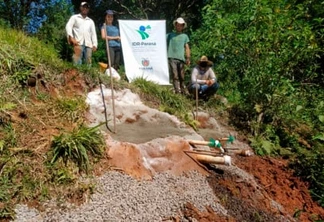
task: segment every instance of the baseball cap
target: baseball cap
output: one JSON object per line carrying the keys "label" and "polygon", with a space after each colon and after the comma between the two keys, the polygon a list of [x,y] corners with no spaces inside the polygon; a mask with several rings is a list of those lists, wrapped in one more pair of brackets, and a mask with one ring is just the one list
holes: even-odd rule
{"label": "baseball cap", "polygon": [[106,15],[114,15],[114,12],[111,10],[106,10]]}

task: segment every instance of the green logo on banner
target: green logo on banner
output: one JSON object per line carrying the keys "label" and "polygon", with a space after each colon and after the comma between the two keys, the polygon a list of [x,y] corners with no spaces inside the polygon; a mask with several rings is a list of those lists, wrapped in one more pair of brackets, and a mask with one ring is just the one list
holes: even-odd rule
{"label": "green logo on banner", "polygon": [[140,35],[143,41],[144,40],[146,39],[149,38],[149,34],[146,32],[149,28],[150,29],[152,28],[148,25],[149,26],[144,27],[146,26],[141,26],[140,25],[139,30],[136,30]]}

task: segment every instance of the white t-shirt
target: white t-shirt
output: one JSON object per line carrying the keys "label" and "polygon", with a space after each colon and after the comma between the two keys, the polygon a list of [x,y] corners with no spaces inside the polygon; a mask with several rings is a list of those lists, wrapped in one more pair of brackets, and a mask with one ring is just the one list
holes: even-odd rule
{"label": "white t-shirt", "polygon": [[192,83],[205,84],[206,80],[215,80],[216,82],[216,76],[212,68],[208,67],[207,70],[204,71],[199,68],[199,66],[196,66],[193,70],[191,76],[191,81]]}

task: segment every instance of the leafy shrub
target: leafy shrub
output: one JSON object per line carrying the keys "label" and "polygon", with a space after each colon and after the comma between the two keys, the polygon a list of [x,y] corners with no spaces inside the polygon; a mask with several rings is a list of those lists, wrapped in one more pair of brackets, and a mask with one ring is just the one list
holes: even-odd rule
{"label": "leafy shrub", "polygon": [[276,145],[271,142],[262,138],[263,137],[255,137],[250,139],[251,145],[251,146],[254,150],[257,155],[261,155],[262,156],[266,155],[270,155],[276,152]]}
{"label": "leafy shrub", "polygon": [[295,175],[300,177],[304,180],[309,182],[310,191],[314,199],[318,201],[321,206],[324,207],[324,152],[319,150],[315,150],[310,153],[302,153],[298,154],[296,158],[290,165],[295,171]]}

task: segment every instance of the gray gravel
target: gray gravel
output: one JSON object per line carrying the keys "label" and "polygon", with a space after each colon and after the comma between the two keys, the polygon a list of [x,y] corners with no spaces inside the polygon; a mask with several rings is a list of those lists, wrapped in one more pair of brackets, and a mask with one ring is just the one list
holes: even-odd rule
{"label": "gray gravel", "polygon": [[182,221],[189,221],[183,218],[181,211],[186,203],[189,202],[195,205],[201,211],[205,210],[205,206],[211,206],[215,211],[221,215],[226,215],[227,211],[218,202],[217,198],[208,184],[205,177],[196,172],[187,173],[186,175],[176,176],[165,173],[156,175],[151,181],[141,181],[119,172],[115,171],[111,171],[96,179],[96,191],[87,202],[80,206],[77,206],[66,203],[60,204],[59,208],[57,207],[58,203],[54,201],[47,203],[45,212],[40,212],[35,209],[30,209],[24,205],[16,205],[16,218],[14,221],[20,222],[43,221],[130,221],[150,222],[155,221],[167,221],[173,216],[179,216]]}

